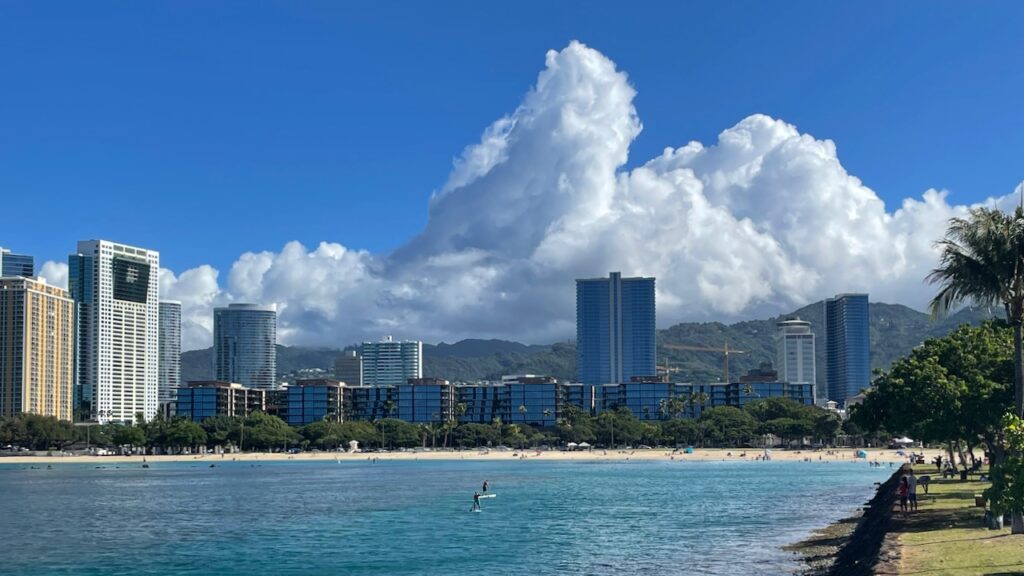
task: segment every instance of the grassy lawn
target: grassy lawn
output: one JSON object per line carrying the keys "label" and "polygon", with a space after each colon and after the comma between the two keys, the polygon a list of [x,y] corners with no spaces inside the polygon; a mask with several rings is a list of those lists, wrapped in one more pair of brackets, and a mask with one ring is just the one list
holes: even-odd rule
{"label": "grassy lawn", "polygon": [[1024,574],[1024,535],[1010,535],[1009,527],[996,531],[985,528],[983,521],[984,510],[975,506],[974,496],[981,493],[989,484],[976,481],[965,482],[934,479],[927,495],[918,487],[919,511],[903,521],[896,512],[893,522],[901,545],[901,557],[899,574],[946,576]]}

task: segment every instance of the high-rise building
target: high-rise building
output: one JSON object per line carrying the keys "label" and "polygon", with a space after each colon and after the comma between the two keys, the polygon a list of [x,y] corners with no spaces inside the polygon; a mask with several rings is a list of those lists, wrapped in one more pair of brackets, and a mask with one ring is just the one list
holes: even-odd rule
{"label": "high-rise building", "polygon": [[0,276],[7,277],[31,277],[35,276],[34,267],[34,260],[33,256],[29,255],[16,254],[7,249],[0,247]]}
{"label": "high-rise building", "polygon": [[576,313],[577,321],[577,364],[578,380],[584,384],[593,385],[629,382],[633,377],[652,376],[656,374],[656,335],[655,278],[622,278],[620,273],[612,272],[608,278],[577,279]]}
{"label": "high-rise building", "polygon": [[173,408],[177,390],[180,384],[181,344],[181,303],[176,301],[165,301],[159,301],[159,342],[158,403],[161,410]]}
{"label": "high-rise building", "polygon": [[868,294],[842,294],[825,301],[826,366],[827,399],[842,403],[855,396],[870,385],[869,318]]}
{"label": "high-rise building", "polygon": [[363,373],[363,384],[370,386],[394,386],[406,384],[410,378],[422,378],[422,341],[394,341],[390,335],[377,342],[363,342],[362,347]]}
{"label": "high-rise building", "polygon": [[77,253],[69,256],[69,290],[76,305],[76,398],[90,418],[102,422],[134,422],[140,413],[148,420],[156,415],[158,407],[159,315],[159,252],[103,240],[88,240],[78,242]]}
{"label": "high-rise building", "polygon": [[815,337],[811,330],[811,323],[798,318],[782,321],[777,323],[776,345],[777,349],[777,367],[779,371],[779,380],[791,383],[816,383],[815,358]]}
{"label": "high-rise building", "polygon": [[359,386],[363,385],[363,359],[356,350],[347,350],[335,359],[334,374],[337,379],[350,386]]}
{"label": "high-rise building", "polygon": [[55,417],[64,420],[73,420],[74,355],[74,302],[66,290],[45,284],[44,280],[22,277],[0,278],[0,417],[9,417],[23,412]]}
{"label": "high-rise building", "polygon": [[240,304],[214,309],[214,371],[216,380],[238,383],[245,387],[268,389],[276,385],[276,305]]}

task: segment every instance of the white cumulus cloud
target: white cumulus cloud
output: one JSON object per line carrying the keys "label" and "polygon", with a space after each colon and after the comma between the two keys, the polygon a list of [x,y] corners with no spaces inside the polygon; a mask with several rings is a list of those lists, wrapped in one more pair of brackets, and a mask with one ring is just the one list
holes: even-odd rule
{"label": "white cumulus cloud", "polygon": [[[279,338],[282,343],[341,346],[387,334],[429,341],[495,337],[546,343],[574,335],[574,278],[605,276],[610,271],[657,277],[659,326],[686,320],[731,319],[784,312],[841,291],[869,291],[873,299],[922,307],[931,291],[922,280],[937,260],[933,242],[942,236],[948,218],[965,213],[967,207],[948,204],[945,191],[929,190],[889,212],[878,195],[842,167],[833,141],[818,139],[781,120],[758,113],[721,132],[716,143],[689,142],[630,170],[624,170],[631,144],[643,128],[633,102],[636,92],[611,59],[576,41],[562,50],[548,52],[543,70],[519,107],[484,130],[479,143],[466,147],[440,191],[430,200],[428,225],[392,254],[373,254],[326,241],[313,249],[292,241],[279,252],[243,253],[220,284],[217,270],[205,265],[179,274],[161,271],[161,296],[183,301],[186,349],[209,345],[213,306],[233,302],[277,303],[279,311]],[[44,270],[60,279],[59,264]]]}

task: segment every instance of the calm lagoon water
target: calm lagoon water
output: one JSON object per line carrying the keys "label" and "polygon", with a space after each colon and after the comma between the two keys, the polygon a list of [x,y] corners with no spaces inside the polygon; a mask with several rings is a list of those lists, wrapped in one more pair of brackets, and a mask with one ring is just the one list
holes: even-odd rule
{"label": "calm lagoon water", "polygon": [[[743,462],[632,462],[610,463],[521,461],[511,461],[263,463],[217,462],[217,467],[188,463],[97,469],[92,465],[56,465],[50,470],[0,464],[0,573],[21,575],[320,574],[358,575],[369,574],[542,574],[789,574],[799,568],[793,555],[780,548],[853,511],[873,495],[874,484],[892,473],[863,463]],[[473,492],[487,478],[498,497],[483,501],[483,513],[469,513]]]}

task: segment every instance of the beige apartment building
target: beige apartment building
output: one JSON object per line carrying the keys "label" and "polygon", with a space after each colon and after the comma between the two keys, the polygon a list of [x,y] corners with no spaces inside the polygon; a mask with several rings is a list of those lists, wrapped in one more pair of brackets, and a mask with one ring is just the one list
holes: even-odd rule
{"label": "beige apartment building", "polygon": [[74,302],[67,291],[47,284],[43,280],[24,277],[0,277],[0,416],[9,417],[22,412],[56,417],[63,420],[73,420],[74,338]]}

